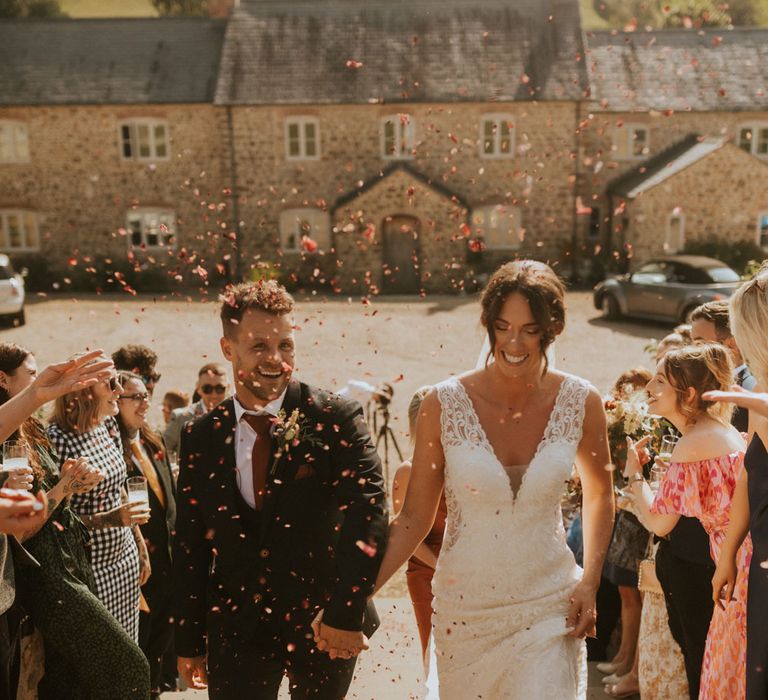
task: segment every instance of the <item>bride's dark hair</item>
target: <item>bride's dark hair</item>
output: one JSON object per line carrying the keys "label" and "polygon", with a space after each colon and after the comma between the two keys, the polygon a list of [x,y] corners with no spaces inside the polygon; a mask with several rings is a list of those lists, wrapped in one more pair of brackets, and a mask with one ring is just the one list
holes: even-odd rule
{"label": "bride's dark hair", "polygon": [[535,321],[541,330],[541,349],[546,369],[548,364],[546,350],[565,327],[565,286],[552,268],[544,263],[531,260],[522,260],[507,263],[499,268],[491,277],[482,295],[481,302],[481,321],[489,336],[490,350],[486,360],[486,366],[493,355],[496,342],[495,322],[506,299],[513,293],[519,293],[527,299]]}

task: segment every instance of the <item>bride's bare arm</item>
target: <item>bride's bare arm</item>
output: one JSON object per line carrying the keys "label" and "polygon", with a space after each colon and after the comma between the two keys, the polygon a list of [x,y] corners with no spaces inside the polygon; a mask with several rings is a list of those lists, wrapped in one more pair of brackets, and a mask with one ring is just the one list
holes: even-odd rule
{"label": "bride's bare arm", "polygon": [[434,390],[423,400],[417,422],[415,446],[411,476],[402,510],[391,523],[388,544],[375,586],[375,591],[379,590],[386,582],[407,560],[427,535],[434,522],[444,483],[444,455],[441,442],[440,423],[440,403]]}
{"label": "bride's bare arm", "polygon": [[577,467],[582,485],[583,497],[582,510],[584,541],[584,573],[582,581],[596,589],[599,585],[605,556],[611,539],[614,514],[614,506],[612,476],[609,466],[611,461],[607,437],[606,418],[601,398],[596,391],[591,391],[586,403],[583,434],[577,453]]}

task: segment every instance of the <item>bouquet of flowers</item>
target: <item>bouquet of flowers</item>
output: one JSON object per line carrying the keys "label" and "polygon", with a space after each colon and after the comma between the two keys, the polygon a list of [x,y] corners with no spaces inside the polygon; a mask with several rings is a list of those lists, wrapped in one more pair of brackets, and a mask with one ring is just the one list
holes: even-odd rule
{"label": "bouquet of flowers", "polygon": [[629,437],[636,441],[647,435],[656,433],[659,428],[658,420],[649,414],[646,391],[633,389],[627,386],[628,390],[623,391],[618,395],[612,395],[606,399],[604,405],[606,410],[609,445],[612,462],[618,472],[623,472],[626,463],[627,451],[626,438]]}

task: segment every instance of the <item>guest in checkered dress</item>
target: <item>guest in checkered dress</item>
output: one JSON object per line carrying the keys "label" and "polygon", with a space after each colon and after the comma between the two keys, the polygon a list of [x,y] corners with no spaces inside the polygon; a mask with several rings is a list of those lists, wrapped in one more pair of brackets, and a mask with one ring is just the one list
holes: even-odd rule
{"label": "guest in checkered dress", "polygon": [[[124,503],[124,484],[127,476],[121,441],[114,417],[118,412],[118,398],[122,390],[115,377],[86,390],[57,399],[48,432],[61,463],[70,458],[84,457],[104,474],[102,482],[89,493],[72,495],[70,506],[91,531],[92,541],[89,554],[98,597],[134,641],[138,641],[140,584],[140,558],[146,566],[147,554],[138,526],[148,520],[147,504]],[[148,567],[144,566],[141,573],[148,576]]]}

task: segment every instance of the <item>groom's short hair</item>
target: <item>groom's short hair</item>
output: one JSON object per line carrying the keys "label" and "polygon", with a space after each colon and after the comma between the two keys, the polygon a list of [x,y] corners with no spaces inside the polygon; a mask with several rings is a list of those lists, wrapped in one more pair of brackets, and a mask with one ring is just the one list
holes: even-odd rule
{"label": "groom's short hair", "polygon": [[245,313],[249,310],[259,310],[275,316],[281,316],[292,313],[294,306],[294,299],[281,284],[273,280],[261,280],[257,282],[247,282],[230,286],[220,298],[221,302],[220,316],[224,335],[230,337],[236,330]]}

